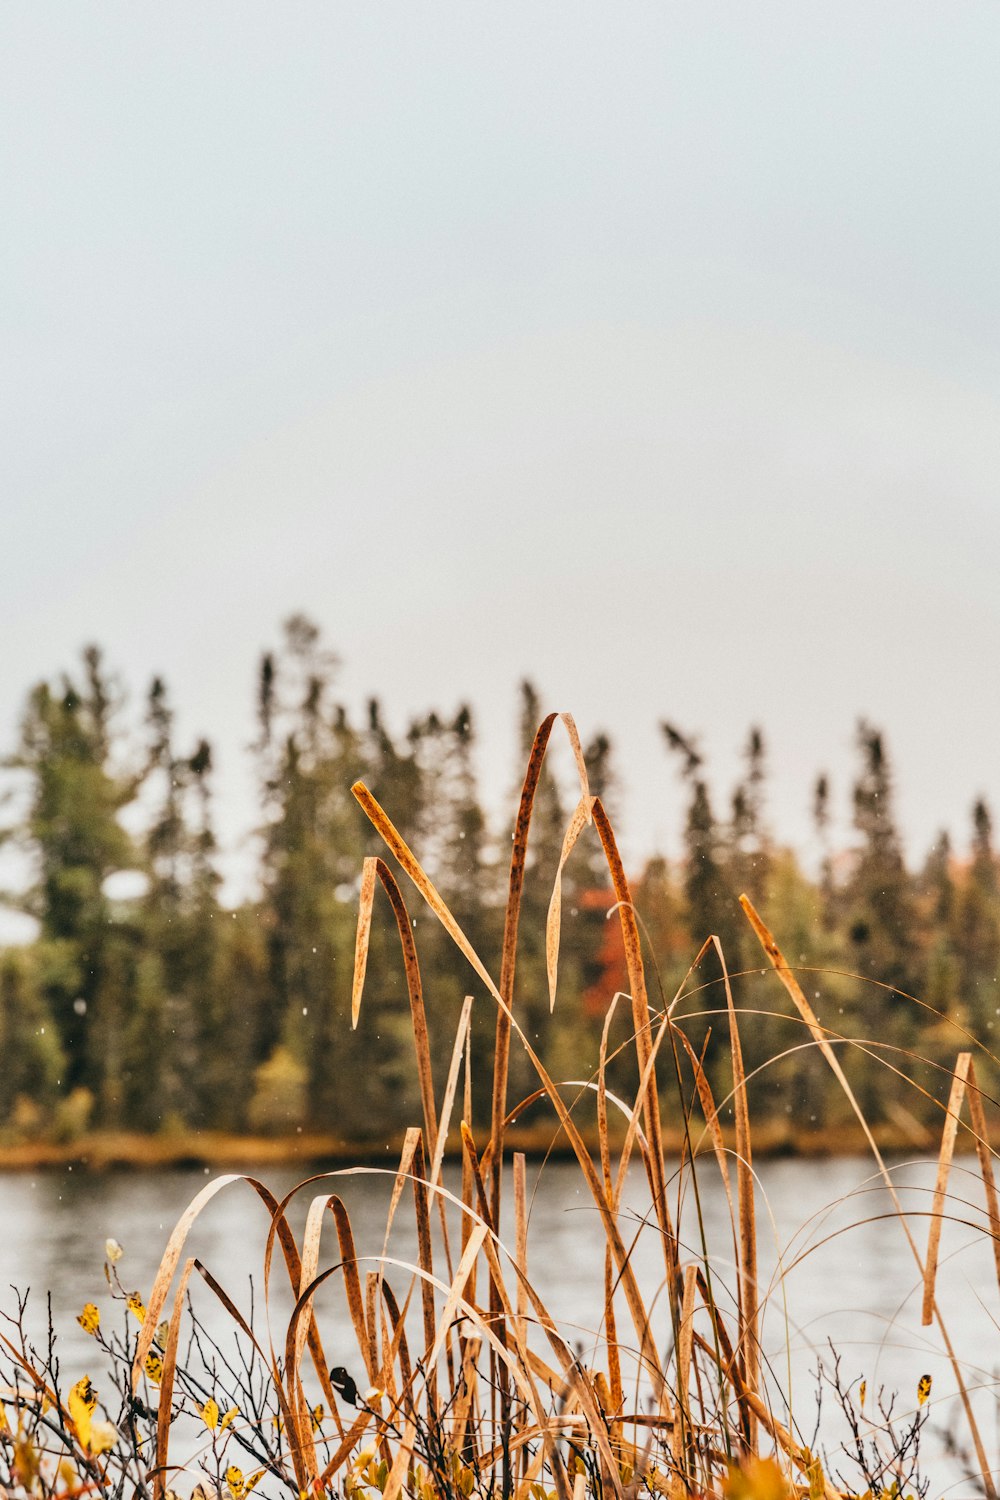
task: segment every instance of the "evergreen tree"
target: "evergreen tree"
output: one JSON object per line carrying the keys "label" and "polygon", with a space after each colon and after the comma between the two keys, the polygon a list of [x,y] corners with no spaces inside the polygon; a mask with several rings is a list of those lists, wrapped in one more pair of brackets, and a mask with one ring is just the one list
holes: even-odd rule
{"label": "evergreen tree", "polygon": [[[862,767],[854,788],[854,823],[862,839],[853,874],[843,894],[851,967],[879,983],[864,987],[859,996],[858,1032],[895,1046],[907,1046],[913,1041],[915,1020],[912,1005],[904,996],[918,992],[922,978],[913,887],[904,863],[900,837],[894,820],[892,772],[882,733],[862,719],[858,727],[857,741]],[[862,1064],[864,1104],[871,1118],[877,1118],[886,1095],[886,1074],[867,1060]]]}
{"label": "evergreen tree", "polygon": [[[946,830],[942,830],[929,853],[916,883],[916,895],[919,906],[918,923],[923,932],[926,950],[926,974],[922,997],[927,1004],[960,1025],[967,1025],[968,1015],[960,996],[960,978],[955,945],[956,886],[952,870],[952,851],[950,838]],[[946,1043],[953,1050],[954,1037],[946,1032]]]}
{"label": "evergreen tree", "polygon": [[11,950],[0,954],[0,1055],[5,1060],[0,1075],[0,1122],[8,1122],[20,1101],[27,1101],[41,1115],[52,1115],[65,1069],[65,1056],[37,975],[37,954],[29,950]]}
{"label": "evergreen tree", "polygon": [[732,860],[731,880],[734,888],[747,893],[756,906],[762,906],[765,898],[771,854],[769,837],[764,819],[764,789],[766,774],[766,759],[764,737],[759,727],[753,726],[749,732],[744,752],[745,772],[733,794],[731,834]]}
{"label": "evergreen tree", "polygon": [[111,1122],[121,1117],[123,1084],[117,1048],[105,1046],[104,1037],[122,1035],[127,996],[115,982],[133,935],[115,922],[116,910],[104,891],[109,875],[137,867],[137,852],[118,815],[133,800],[140,779],[115,767],[113,720],[119,697],[106,675],[100,650],[92,645],[83,652],[83,681],[64,676],[57,690],[42,682],[32,690],[22,722],[19,747],[8,763],[27,777],[28,811],[19,835],[34,864],[34,879],[21,904],[38,919],[41,990],[65,1055],[64,1088],[85,1084],[94,1088],[103,1118]]}
{"label": "evergreen tree", "polygon": [[[693,741],[668,724],[661,725],[669,749],[681,758],[682,773],[689,795],[684,834],[683,890],[692,958],[708,936],[718,936],[730,976],[739,976],[745,927],[731,880],[730,856],[712,808],[707,780],[702,774],[702,758]],[[723,1071],[717,1080],[721,1088],[729,1064],[722,1044],[728,1036],[727,1001],[723,985],[716,982],[701,992],[707,1019],[691,1026],[688,1037],[700,1049],[708,1026],[712,1032],[706,1063],[710,1075],[719,1068]],[[708,980],[720,973],[715,954],[706,957],[702,971]],[[737,977],[731,979],[734,1003],[739,1008],[743,1000]]]}
{"label": "evergreen tree", "polygon": [[1000,969],[1000,884],[996,854],[993,845],[992,817],[984,798],[975,802],[972,812],[973,831],[971,860],[954,911],[959,993],[963,1010],[975,1034],[985,1039],[988,1030],[993,1030],[1000,999],[997,974]]}
{"label": "evergreen tree", "polygon": [[830,841],[830,784],[826,772],[819,774],[814,785],[812,809],[813,821],[820,853],[820,870],[821,920],[824,928],[828,933],[836,926],[835,889],[832,852]]}

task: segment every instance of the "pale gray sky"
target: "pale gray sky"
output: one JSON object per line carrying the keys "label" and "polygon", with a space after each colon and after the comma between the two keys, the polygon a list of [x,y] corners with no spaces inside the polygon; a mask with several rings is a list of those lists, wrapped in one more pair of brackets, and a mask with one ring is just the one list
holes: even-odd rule
{"label": "pale gray sky", "polygon": [[914,853],[946,822],[961,840],[974,793],[1000,798],[1000,277],[1000,7],[994,3],[566,4],[66,3],[25,0],[0,16],[0,339],[2,534],[0,740],[9,747],[25,690],[98,639],[139,699],[153,670],[167,675],[186,736],[204,732],[217,744],[222,832],[232,846],[253,812],[247,757],[256,656],[291,610],[311,613],[343,658],[342,692],[353,705],[378,692],[393,718],[470,698],[479,712],[484,780],[493,803],[513,778],[515,684],[532,675],[547,706],[574,711],[585,735],[605,727],[618,744],[628,848],[676,847],[680,797],[656,727],[663,716],[701,733],[721,797],[750,721],[762,722],[771,744],[773,821],[779,835],[804,843],[813,775],[826,766],[846,810],[855,719],[864,712],[887,729]]}

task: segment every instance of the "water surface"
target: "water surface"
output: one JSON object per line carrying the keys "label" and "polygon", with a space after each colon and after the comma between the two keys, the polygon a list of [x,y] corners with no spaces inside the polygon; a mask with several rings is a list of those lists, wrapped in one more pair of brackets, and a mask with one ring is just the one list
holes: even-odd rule
{"label": "water surface", "polygon": [[[777,1161],[760,1164],[758,1208],[765,1346],[774,1389],[788,1398],[804,1439],[810,1441],[815,1421],[817,1360],[831,1368],[831,1342],[839,1353],[845,1383],[865,1377],[870,1392],[898,1390],[901,1410],[911,1408],[919,1376],[933,1376],[933,1427],[939,1431],[959,1418],[955,1385],[937,1328],[921,1328],[919,1274],[886,1190],[863,1160],[838,1158],[819,1161]],[[91,1175],[76,1169],[0,1174],[0,1287],[30,1288],[36,1328],[50,1291],[65,1373],[90,1371],[96,1350],[74,1319],[85,1301],[96,1301],[105,1320],[116,1316],[103,1275],[104,1241],[111,1235],[126,1249],[120,1268],[124,1283],[147,1294],[168,1233],[189,1202],[212,1178],[201,1168]],[[603,1278],[603,1231],[576,1166],[552,1162],[541,1169],[529,1165],[529,1274],[566,1336],[585,1353],[598,1337]],[[959,1222],[945,1225],[939,1298],[952,1339],[966,1366],[989,1442],[995,1444],[996,1406],[989,1391],[1000,1351],[996,1273],[984,1224],[983,1193],[970,1159],[955,1166],[951,1210]],[[239,1304],[248,1306],[251,1277],[260,1295],[268,1215],[245,1183],[224,1188],[195,1224],[188,1249],[209,1267]],[[349,1206],[359,1255],[375,1257],[381,1253],[391,1173],[337,1173],[298,1196],[291,1214],[300,1229],[311,1196],[336,1190]],[[647,1302],[654,1305],[654,1335],[663,1349],[671,1341],[664,1299],[655,1295],[663,1277],[662,1248],[654,1226],[643,1227],[650,1203],[642,1172],[632,1171],[627,1188],[626,1241],[635,1233],[634,1265]],[[718,1299],[724,1306],[733,1286],[733,1251],[727,1204],[716,1171],[699,1169],[701,1218]],[[333,1363],[356,1364],[340,1279],[333,1278],[318,1301],[327,1351]],[[929,1164],[899,1163],[893,1167],[921,1251],[926,1243],[933,1169]],[[410,1201],[404,1197],[388,1253],[407,1262],[416,1255]],[[702,1232],[690,1187],[680,1213],[685,1259],[701,1256]],[[955,1476],[940,1460],[941,1440],[930,1430],[924,1447],[936,1494]],[[283,1342],[282,1320],[290,1305],[279,1275],[272,1327]],[[300,1173],[267,1171],[266,1184],[279,1195],[293,1186]],[[325,1231],[323,1265],[338,1259],[333,1219]],[[823,1401],[825,1430],[834,1404],[828,1391]],[[392,1285],[405,1289],[405,1273],[390,1271]],[[446,1181],[457,1189],[457,1175],[450,1169]],[[0,1306],[13,1307],[13,1292]]]}

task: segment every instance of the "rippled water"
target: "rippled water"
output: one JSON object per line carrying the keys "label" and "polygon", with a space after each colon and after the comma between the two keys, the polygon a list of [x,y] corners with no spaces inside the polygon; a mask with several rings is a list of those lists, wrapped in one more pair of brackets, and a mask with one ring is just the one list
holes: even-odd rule
{"label": "rippled water", "polygon": [[[831,1365],[829,1340],[839,1352],[846,1381],[865,1376],[870,1392],[899,1390],[902,1408],[912,1407],[917,1380],[924,1372],[933,1376],[932,1423],[923,1448],[937,1494],[956,1472],[941,1459],[941,1429],[961,1424],[954,1384],[937,1329],[920,1327],[920,1289],[916,1267],[885,1190],[862,1160],[844,1158],[816,1162],[784,1161],[761,1164],[758,1207],[762,1290],[768,1304],[763,1335],[775,1389],[790,1394],[793,1416],[808,1442],[815,1423],[817,1358]],[[0,1241],[0,1286],[31,1287],[35,1326],[40,1326],[45,1293],[50,1291],[65,1372],[89,1370],[96,1351],[74,1320],[84,1301],[95,1300],[108,1318],[112,1316],[102,1269],[105,1238],[113,1235],[126,1249],[120,1267],[123,1281],[146,1294],[168,1234],[181,1212],[210,1178],[200,1169],[94,1175],[67,1170],[0,1175],[3,1231]],[[575,1165],[553,1162],[540,1170],[529,1165],[529,1272],[538,1291],[573,1343],[591,1344],[602,1299],[603,1239],[600,1224]],[[996,1272],[983,1225],[982,1191],[969,1160],[955,1166],[951,1211],[966,1222],[945,1225],[939,1297],[949,1331],[974,1387],[988,1445],[996,1449],[996,1405],[989,1390],[1000,1355]],[[208,1206],[192,1231],[190,1246],[239,1303],[247,1304],[250,1277],[259,1289],[268,1218],[256,1197],[243,1183],[232,1183]],[[359,1254],[377,1256],[381,1251],[391,1174],[342,1173],[300,1194],[292,1220],[300,1227],[312,1194],[337,1190],[350,1209]],[[725,1198],[714,1170],[700,1169],[702,1216],[721,1303],[732,1286],[732,1240]],[[926,1242],[933,1167],[910,1163],[893,1167],[919,1244]],[[334,1363],[353,1364],[349,1326],[338,1277],[318,1302],[328,1354]],[[662,1280],[662,1255],[654,1228],[639,1232],[633,1259],[648,1303]],[[415,1255],[407,1200],[403,1200],[389,1253],[406,1261]],[[649,1207],[643,1176],[633,1171],[626,1196],[637,1230]],[[688,1256],[699,1254],[697,1218],[690,1193],[681,1220]],[[663,1348],[670,1342],[663,1299],[654,1314],[654,1334]],[[283,1193],[297,1179],[287,1171],[262,1174],[273,1191]],[[837,1434],[829,1392],[824,1399],[824,1429]],[[336,1260],[336,1235],[329,1221],[326,1263]],[[274,1331],[289,1303],[279,1296]],[[401,1286],[406,1276],[395,1271],[388,1279]],[[953,1494],[973,1493],[960,1482]]]}

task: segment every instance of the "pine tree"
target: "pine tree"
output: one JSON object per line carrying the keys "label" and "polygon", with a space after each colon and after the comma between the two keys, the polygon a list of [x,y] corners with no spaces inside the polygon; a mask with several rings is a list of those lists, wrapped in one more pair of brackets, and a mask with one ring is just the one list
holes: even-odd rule
{"label": "pine tree", "polygon": [[34,864],[34,880],[21,903],[40,923],[39,966],[41,989],[66,1060],[62,1084],[68,1089],[84,1083],[94,1088],[103,1118],[111,1122],[121,1116],[122,1084],[116,1049],[105,1046],[104,1037],[122,1035],[127,996],[115,983],[135,934],[116,922],[116,910],[104,892],[109,875],[138,866],[137,852],[118,815],[134,799],[140,778],[115,767],[114,719],[120,696],[105,672],[100,651],[91,645],[83,652],[83,681],[65,675],[57,689],[42,682],[31,691],[22,721],[19,748],[8,764],[22,773],[28,782],[28,811],[19,835]]}
{"label": "pine tree", "polygon": [[770,841],[764,819],[764,788],[766,776],[766,755],[763,734],[759,727],[753,726],[749,732],[744,752],[745,772],[733,794],[731,833],[732,860],[731,881],[734,887],[747,893],[757,907],[764,906],[771,855]]}
{"label": "pine tree", "polygon": [[1000,882],[996,855],[993,845],[992,817],[984,799],[979,798],[973,806],[972,857],[954,912],[959,991],[963,1008],[976,1035],[984,1038],[995,1026],[1000,997],[998,974],[1000,970]]}
{"label": "pine tree", "polygon": [[20,1101],[27,1101],[41,1115],[51,1118],[65,1069],[65,1056],[37,975],[37,952],[23,948],[0,953],[0,1055],[5,1060],[0,1075],[0,1122],[8,1122]]}
{"label": "pine tree", "polygon": [[[862,719],[858,727],[857,741],[862,764],[854,789],[854,823],[862,839],[852,877],[843,893],[851,967],[878,983],[862,990],[859,1030],[887,1045],[906,1046],[914,1040],[915,1018],[911,1003],[903,996],[916,994],[922,979],[914,892],[904,862],[900,837],[894,820],[892,772],[882,733]],[[886,1093],[886,1074],[867,1060],[860,1065],[864,1076],[862,1101],[872,1118],[878,1117]]]}
{"label": "pine tree", "polygon": [[[684,834],[683,889],[692,959],[706,938],[714,934],[719,939],[729,974],[736,977],[740,971],[744,926],[731,879],[731,856],[713,812],[707,781],[702,774],[702,758],[693,740],[668,724],[661,725],[669,749],[682,758],[682,773],[689,795]],[[701,993],[699,1008],[708,1018],[690,1025],[689,1037],[698,1048],[702,1047],[707,1027],[712,1031],[706,1065],[710,1072],[729,1067],[723,1044],[728,1034],[727,999],[723,983],[715,982]],[[704,962],[703,973],[710,980],[720,973],[717,957],[710,953]],[[731,979],[734,1002],[738,1009],[743,1001],[738,978]]]}

